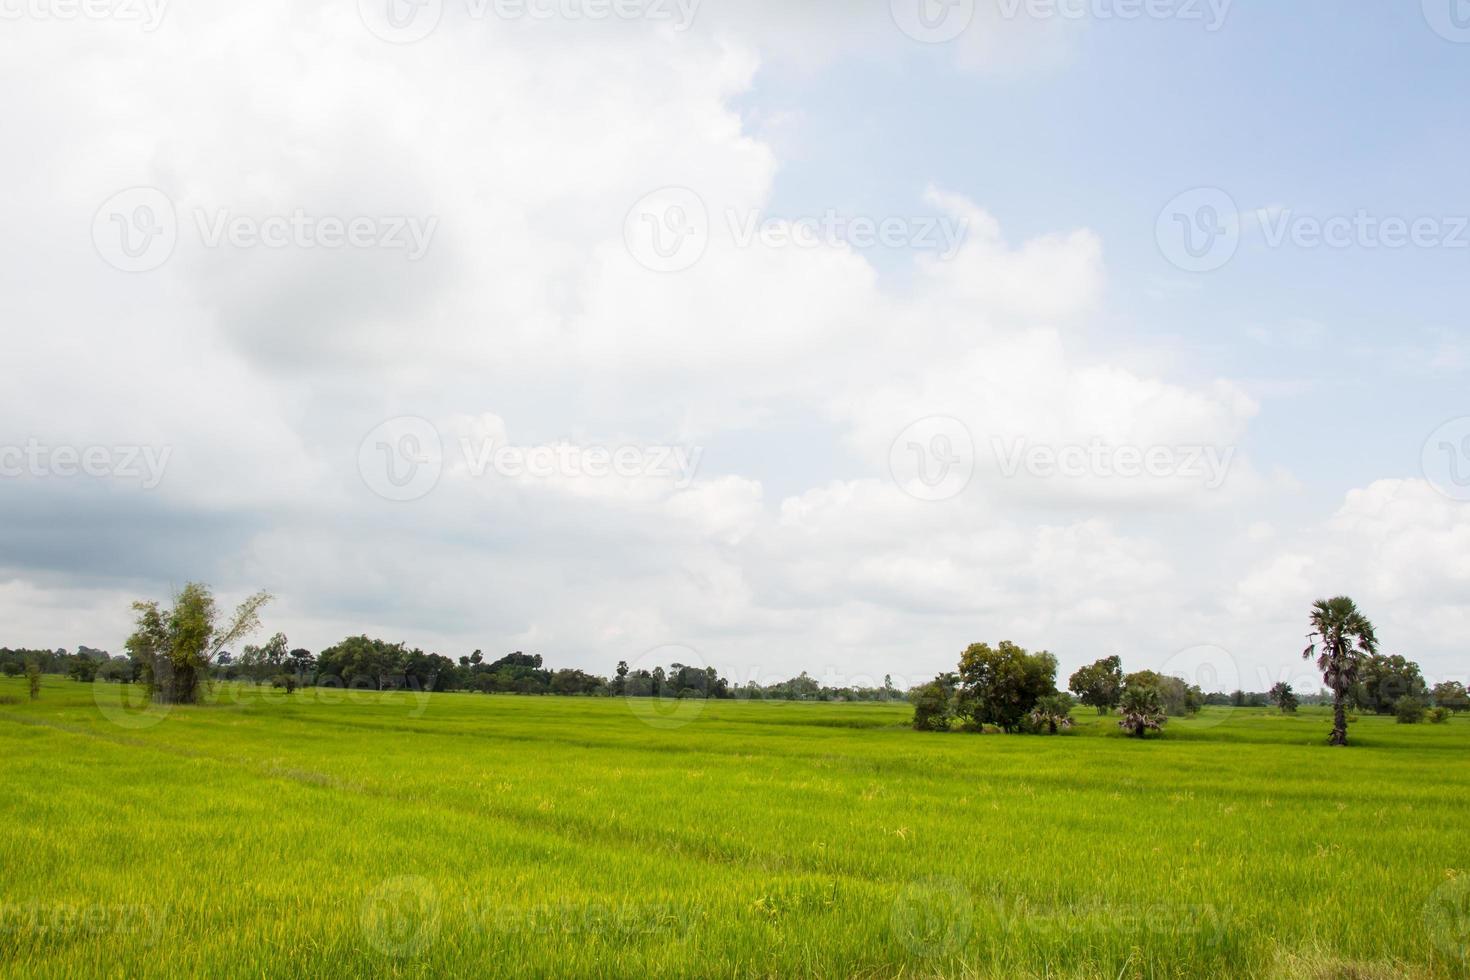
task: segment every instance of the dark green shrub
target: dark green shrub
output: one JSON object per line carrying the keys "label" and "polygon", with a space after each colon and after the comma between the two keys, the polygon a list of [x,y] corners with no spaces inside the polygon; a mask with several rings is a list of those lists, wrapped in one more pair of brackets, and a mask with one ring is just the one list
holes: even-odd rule
{"label": "dark green shrub", "polygon": [[915,711],[912,724],[916,731],[949,731],[955,714],[955,681],[954,674],[941,675],[934,680],[914,689],[910,694],[910,699],[914,705]]}
{"label": "dark green shrub", "polygon": [[1424,720],[1427,709],[1423,701],[1415,697],[1409,696],[1402,696],[1394,702],[1394,711],[1398,724],[1417,724]]}

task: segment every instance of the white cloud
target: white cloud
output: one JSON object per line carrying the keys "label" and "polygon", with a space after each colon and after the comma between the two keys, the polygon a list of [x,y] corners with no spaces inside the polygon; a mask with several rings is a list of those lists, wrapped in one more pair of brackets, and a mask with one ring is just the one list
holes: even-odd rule
{"label": "white cloud", "polygon": [[[6,227],[27,229],[0,242],[6,351],[30,366],[0,390],[1,439],[171,446],[173,461],[158,491],[20,480],[0,486],[8,511],[0,642],[121,646],[130,598],[206,576],[232,597],[262,585],[282,596],[267,624],[314,648],[366,629],[452,654],[519,646],[601,672],[656,645],[685,642],[738,673],[812,670],[919,678],[980,637],[1052,646],[1069,666],[1116,649],[1141,665],[1202,640],[1245,649],[1261,637],[1236,614],[1290,620],[1326,568],[1316,546],[1261,533],[1251,503],[1274,486],[1238,451],[1220,490],[1192,478],[1004,477],[990,451],[992,438],[1046,446],[1239,447],[1259,407],[1234,382],[1177,380],[1080,342],[1109,303],[1102,237],[1081,227],[1012,242],[979,201],[916,182],[914,204],[969,223],[963,247],[952,259],[920,258],[911,283],[894,288],[852,247],[743,247],[719,233],[692,269],[664,274],[641,267],[624,244],[624,218],[637,200],[662,186],[690,187],[711,215],[764,213],[781,169],[777,148],[741,120],[761,66],[815,70],[836,57],[917,58],[923,47],[896,34],[883,4],[840,23],[795,5],[708,6],[693,30],[449,21],[419,45],[387,46],[363,29],[352,6],[272,3],[178,7],[162,30],[142,38],[102,25],[17,24],[0,42],[7,75],[31,79],[41,98],[13,100],[2,120],[18,152],[0,161]],[[1463,516],[1405,485],[1387,496],[1375,484],[1323,529],[1391,562],[1361,580],[1366,595],[1410,609],[1431,598],[1426,624],[1455,625],[1446,597],[1465,579]],[[205,248],[196,223],[228,212],[257,219],[298,209],[337,217],[412,215],[438,219],[429,252]],[[461,438],[519,445],[681,445],[706,449],[695,485],[682,491],[665,478],[473,475],[453,457]],[[961,419],[981,449],[975,479],[960,498],[931,504],[903,494],[887,476],[893,439],[912,422],[934,414]],[[130,275],[107,266],[88,237],[99,204],[135,184],[163,189],[181,216],[179,248],[161,269]],[[357,471],[360,440],[386,419],[410,415],[435,421],[449,453],[439,487],[419,501],[392,504],[373,495]],[[1014,36],[978,28],[955,48],[962,63],[1002,66],[1034,38],[1048,61],[1054,28],[1022,23]],[[767,488],[806,458],[820,474],[792,493]],[[769,453],[720,450],[755,431]],[[803,443],[818,424],[840,447]]]}

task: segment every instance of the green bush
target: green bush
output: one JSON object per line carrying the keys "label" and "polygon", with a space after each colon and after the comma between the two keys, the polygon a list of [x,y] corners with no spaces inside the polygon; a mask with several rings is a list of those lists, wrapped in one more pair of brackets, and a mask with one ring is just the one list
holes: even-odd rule
{"label": "green bush", "polygon": [[953,675],[941,675],[934,680],[915,689],[909,695],[915,709],[912,725],[916,731],[949,731],[955,712],[955,692],[956,680]]}
{"label": "green bush", "polygon": [[1446,707],[1441,706],[1433,708],[1430,712],[1428,716],[1431,723],[1438,724],[1444,724],[1449,722],[1452,713],[1451,709]]}
{"label": "green bush", "polygon": [[1413,696],[1402,696],[1394,702],[1394,711],[1398,724],[1416,724],[1423,721],[1427,710],[1424,702]]}

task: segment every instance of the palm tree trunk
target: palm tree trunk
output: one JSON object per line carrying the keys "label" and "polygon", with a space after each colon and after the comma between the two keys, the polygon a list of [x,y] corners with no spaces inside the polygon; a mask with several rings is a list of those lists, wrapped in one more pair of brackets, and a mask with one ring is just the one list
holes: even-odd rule
{"label": "palm tree trunk", "polygon": [[1347,745],[1347,728],[1344,693],[1337,690],[1334,694],[1334,727],[1329,741],[1329,745],[1342,746]]}

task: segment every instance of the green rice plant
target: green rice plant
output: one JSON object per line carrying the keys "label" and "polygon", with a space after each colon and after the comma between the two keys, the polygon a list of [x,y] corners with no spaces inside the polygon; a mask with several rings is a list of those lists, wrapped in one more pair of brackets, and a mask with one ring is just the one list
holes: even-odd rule
{"label": "green rice plant", "polygon": [[1,680],[0,781],[0,975],[8,977],[518,976],[629,977],[1466,977],[1470,922],[1470,726],[1396,726],[1390,717],[1364,716],[1345,751],[1328,748],[1332,709],[1205,708],[1198,717],[1171,719],[1166,739],[1128,739],[1113,719],[1085,712],[1065,739],[913,732],[911,705],[712,701],[676,724],[655,725],[621,699],[520,697],[217,684],[198,704],[159,706],[134,685],[46,678],[40,701],[26,701],[23,678]]}

